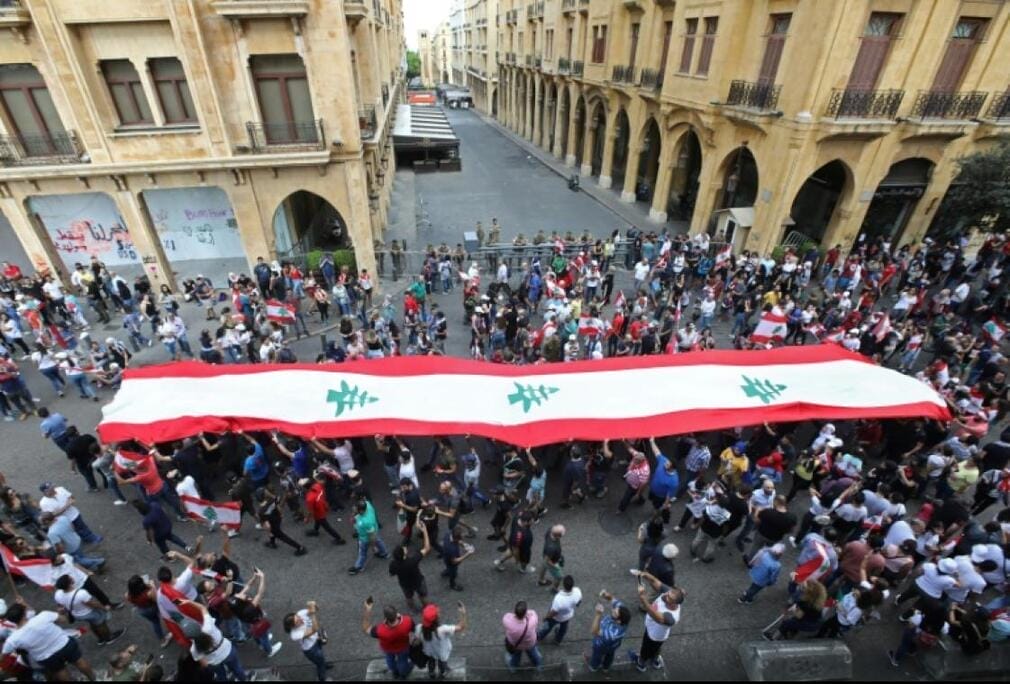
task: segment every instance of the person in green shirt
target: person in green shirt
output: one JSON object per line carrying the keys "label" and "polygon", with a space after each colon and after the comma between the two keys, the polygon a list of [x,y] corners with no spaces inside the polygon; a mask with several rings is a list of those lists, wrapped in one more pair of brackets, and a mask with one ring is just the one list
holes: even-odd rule
{"label": "person in green shirt", "polygon": [[423,318],[427,320],[428,313],[427,309],[426,298],[427,293],[424,281],[423,276],[418,275],[415,280],[407,290],[412,293],[420,306]]}
{"label": "person in green shirt", "polygon": [[388,550],[379,535],[379,528],[374,506],[366,499],[360,499],[355,506],[354,527],[358,542],[358,556],[356,562],[348,571],[352,576],[360,573],[364,568],[369,550],[374,544],[376,557],[380,559],[388,559]]}

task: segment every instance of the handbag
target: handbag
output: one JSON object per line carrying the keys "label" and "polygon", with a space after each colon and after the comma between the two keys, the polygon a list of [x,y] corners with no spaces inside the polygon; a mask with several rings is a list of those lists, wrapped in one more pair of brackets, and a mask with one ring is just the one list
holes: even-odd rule
{"label": "handbag", "polygon": [[425,654],[423,648],[423,642],[419,639],[415,639],[411,644],[409,650],[409,657],[414,666],[420,668],[426,667],[428,662],[428,658]]}
{"label": "handbag", "polygon": [[518,640],[513,645],[505,636],[505,649],[510,654],[514,654],[518,652],[518,645],[522,643],[528,631],[529,623],[528,616],[525,620],[525,626]]}

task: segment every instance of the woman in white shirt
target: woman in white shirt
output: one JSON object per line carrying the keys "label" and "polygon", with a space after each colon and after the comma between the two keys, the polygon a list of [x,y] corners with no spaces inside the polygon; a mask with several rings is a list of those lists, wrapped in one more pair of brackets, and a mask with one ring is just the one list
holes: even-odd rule
{"label": "woman in white shirt", "polygon": [[448,669],[448,662],[452,649],[452,637],[465,631],[468,622],[466,608],[462,602],[458,602],[458,625],[444,625],[440,624],[439,608],[434,604],[428,604],[422,612],[421,623],[416,626],[414,635],[415,643],[421,643],[423,652],[427,659],[427,666],[429,677],[434,679],[437,666],[439,679],[444,678]]}
{"label": "woman in white shirt", "polygon": [[24,340],[22,331],[18,322],[5,313],[0,314],[0,324],[2,324],[2,331],[4,337],[10,346],[16,345],[20,347],[24,354],[22,360],[26,359],[31,352]]}
{"label": "woman in white shirt", "polygon": [[203,621],[200,634],[196,635],[190,648],[190,652],[193,659],[211,671],[216,681],[228,681],[232,678],[239,681],[248,681],[249,677],[239,661],[237,653],[229,639],[225,638],[217,627],[214,619],[203,605],[193,604],[198,606],[203,614]]}
{"label": "woman in white shirt", "polygon": [[51,352],[43,347],[39,346],[38,350],[32,353],[31,358],[42,375],[48,379],[59,397],[63,397],[65,388],[67,384],[60,372],[59,361]]}

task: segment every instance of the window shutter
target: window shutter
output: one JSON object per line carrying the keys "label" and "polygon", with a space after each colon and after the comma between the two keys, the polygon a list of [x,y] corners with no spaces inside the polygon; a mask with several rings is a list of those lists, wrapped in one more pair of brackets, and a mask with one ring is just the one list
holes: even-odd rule
{"label": "window shutter", "polygon": [[881,13],[873,13],[861,39],[860,48],[849,79],[848,90],[874,90],[887,57],[893,35],[900,19],[900,15]]}
{"label": "window shutter", "polygon": [[695,35],[697,31],[697,19],[688,19],[687,26],[679,70],[682,73],[690,73],[693,56],[694,48]]}
{"label": "window shutter", "polygon": [[765,85],[769,85],[774,84],[785,43],[785,35],[770,35],[767,39],[765,51],[759,75],[758,82]]}
{"label": "window shutter", "polygon": [[696,73],[699,75],[707,75],[709,71],[712,56],[714,49],[718,21],[717,17],[705,18],[705,34],[703,38],[700,52],[699,61]]}
{"label": "window shutter", "polygon": [[960,20],[950,40],[933,82],[932,92],[951,93],[957,91],[973,55],[984,26],[984,20]]}

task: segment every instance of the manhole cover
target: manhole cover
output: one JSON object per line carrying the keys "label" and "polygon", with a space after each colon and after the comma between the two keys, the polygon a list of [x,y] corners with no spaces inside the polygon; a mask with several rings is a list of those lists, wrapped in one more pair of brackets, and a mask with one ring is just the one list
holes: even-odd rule
{"label": "manhole cover", "polygon": [[625,535],[633,530],[634,525],[628,514],[619,515],[610,509],[599,511],[598,520],[601,527],[605,532],[613,536],[620,536]]}

